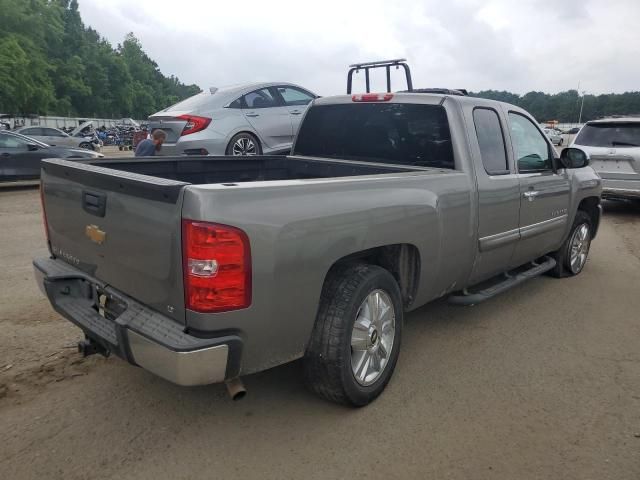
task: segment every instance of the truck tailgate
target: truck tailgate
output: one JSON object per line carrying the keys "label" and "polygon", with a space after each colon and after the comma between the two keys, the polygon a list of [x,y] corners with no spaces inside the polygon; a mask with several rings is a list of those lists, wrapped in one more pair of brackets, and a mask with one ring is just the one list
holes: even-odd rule
{"label": "truck tailgate", "polygon": [[187,183],[115,170],[89,164],[57,159],[49,159],[42,162],[42,192],[51,249],[53,255],[108,285],[134,298],[152,308],[180,322],[184,322],[184,300],[182,282],[181,241],[181,212],[183,189]]}

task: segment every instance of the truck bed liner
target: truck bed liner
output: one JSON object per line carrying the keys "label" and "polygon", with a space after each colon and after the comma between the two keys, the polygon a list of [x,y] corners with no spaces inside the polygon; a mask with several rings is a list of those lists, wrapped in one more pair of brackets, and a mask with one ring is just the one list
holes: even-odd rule
{"label": "truck bed liner", "polygon": [[182,157],[164,157],[133,159],[101,159],[85,163],[105,168],[193,184],[211,184],[233,182],[240,182],[324,178],[379,174],[387,173],[409,172],[421,169],[403,166],[372,164],[348,161],[276,156],[264,156],[242,157],[184,156]]}

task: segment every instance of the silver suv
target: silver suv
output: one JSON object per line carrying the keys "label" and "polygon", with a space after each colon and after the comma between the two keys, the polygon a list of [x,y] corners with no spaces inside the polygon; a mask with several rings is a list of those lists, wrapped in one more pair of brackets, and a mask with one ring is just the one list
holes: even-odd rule
{"label": "silver suv", "polygon": [[640,117],[622,117],[620,118],[608,118],[591,121],[586,123],[577,136],[573,145],[589,153],[591,158],[591,165],[602,179],[603,189],[603,198],[631,198],[640,199]]}
{"label": "silver suv", "polygon": [[289,152],[306,107],[317,95],[299,86],[287,83],[258,83],[232,86],[218,89],[214,87],[165,109],[149,117],[149,125],[152,130],[159,128],[168,133],[160,155],[257,155]]}

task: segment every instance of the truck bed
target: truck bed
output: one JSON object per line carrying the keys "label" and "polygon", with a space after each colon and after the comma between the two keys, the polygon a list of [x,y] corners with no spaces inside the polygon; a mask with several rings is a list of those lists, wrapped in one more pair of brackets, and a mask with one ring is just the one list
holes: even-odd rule
{"label": "truck bed", "polygon": [[85,162],[95,166],[193,184],[211,184],[279,180],[310,179],[408,172],[422,169],[402,166],[375,164],[340,160],[314,159],[286,156],[221,157],[207,156],[183,156],[133,159],[103,159]]}

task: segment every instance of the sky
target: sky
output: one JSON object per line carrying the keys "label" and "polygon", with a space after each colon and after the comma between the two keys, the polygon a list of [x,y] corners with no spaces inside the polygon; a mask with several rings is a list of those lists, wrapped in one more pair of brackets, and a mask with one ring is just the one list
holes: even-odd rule
{"label": "sky", "polygon": [[[464,88],[474,91],[490,89],[505,90],[521,94],[534,90],[552,93],[578,88],[592,94],[640,90],[640,0],[353,0],[325,0],[310,2],[303,0],[181,0],[79,0],[82,19],[115,46],[131,31],[138,37],[149,56],[156,61],[164,75],[176,75],[182,82],[198,84],[201,88],[257,81],[285,81],[299,84],[321,95],[343,94],[346,90],[346,72],[350,63],[396,58],[407,58],[413,74],[414,87]],[[372,83],[375,90],[384,90],[384,73],[382,69]],[[403,78],[394,71],[393,90],[404,89]]]}

